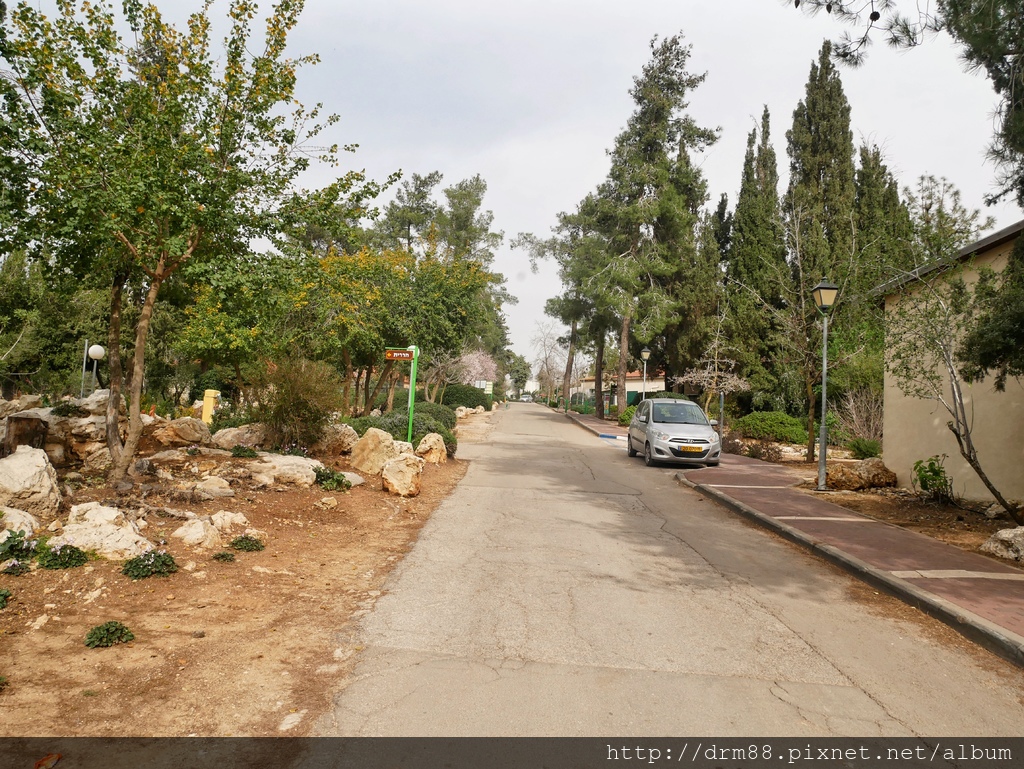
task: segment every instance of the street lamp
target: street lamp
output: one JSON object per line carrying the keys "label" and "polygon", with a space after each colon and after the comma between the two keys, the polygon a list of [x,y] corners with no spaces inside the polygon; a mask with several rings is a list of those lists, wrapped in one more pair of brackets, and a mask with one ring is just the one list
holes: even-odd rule
{"label": "street lamp", "polygon": [[106,352],[105,348],[98,344],[88,347],[88,356],[93,362],[93,390],[95,390],[98,384],[98,380],[97,371],[98,361],[104,358]]}
{"label": "street lamp", "polygon": [[651,350],[645,346],[640,353],[641,358],[643,362],[643,395],[642,400],[646,399],[646,389],[647,367],[647,362],[651,354]]}
{"label": "street lamp", "polygon": [[817,490],[822,491],[827,490],[826,481],[826,462],[827,440],[826,412],[827,404],[827,355],[828,313],[834,304],[838,293],[838,287],[828,282],[826,278],[822,279],[812,290],[812,298],[823,317],[822,384],[820,419],[819,443],[818,483]]}

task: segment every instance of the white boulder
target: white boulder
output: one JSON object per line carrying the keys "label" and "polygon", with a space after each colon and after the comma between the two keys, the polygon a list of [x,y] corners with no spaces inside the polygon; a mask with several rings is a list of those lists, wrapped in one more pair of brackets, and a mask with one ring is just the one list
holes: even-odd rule
{"label": "white boulder", "polygon": [[50,516],[56,515],[62,500],[55,471],[51,464],[45,451],[22,445],[17,447],[13,453],[0,460],[0,506],[9,506],[35,515]]}
{"label": "white boulder", "polygon": [[331,456],[350,453],[359,439],[358,433],[348,424],[340,423],[328,425],[322,437],[312,448],[315,453]]}
{"label": "white boulder", "polygon": [[269,454],[261,457],[261,461],[252,465],[253,480],[272,478],[271,484],[291,484],[303,487],[310,487],[316,482],[316,468],[324,466],[318,461],[298,456]]}
{"label": "white boulder", "polygon": [[15,508],[0,506],[0,530],[16,532],[23,531],[27,537],[39,529],[41,525],[38,519],[29,513]]}
{"label": "white boulder", "polygon": [[185,417],[178,419],[161,422],[151,433],[152,438],[160,445],[166,447],[174,447],[194,445],[208,445],[211,441],[211,436],[208,426],[200,419]]}
{"label": "white boulder", "polygon": [[420,491],[420,480],[423,468],[425,464],[424,460],[412,454],[402,454],[401,456],[386,463],[382,470],[382,485],[384,490],[397,495],[405,497],[417,496]]}
{"label": "white boulder", "polygon": [[1024,526],[1014,528],[999,530],[988,539],[979,549],[983,552],[989,553],[998,557],[1018,562],[1024,562]]}
{"label": "white boulder", "polygon": [[433,464],[439,464],[447,462],[447,450],[443,439],[441,435],[437,433],[428,433],[420,442],[415,452],[417,456],[421,457],[427,462]]}
{"label": "white boulder", "polygon": [[91,502],[73,507],[61,534],[49,540],[49,546],[70,544],[86,551],[94,551],[103,556],[121,560],[133,558],[153,549],[153,545],[140,534],[136,525],[115,508],[107,507],[98,502]]}
{"label": "white boulder", "polygon": [[349,461],[354,468],[364,473],[374,475],[381,473],[386,463],[397,458],[401,455],[392,436],[385,431],[375,428],[369,428],[354,446]]}
{"label": "white boulder", "polygon": [[171,536],[182,540],[186,545],[203,549],[212,549],[222,547],[221,534],[217,527],[208,521],[200,519],[194,519],[186,523],[174,531]]}
{"label": "white boulder", "polygon": [[213,444],[228,451],[236,446],[255,448],[262,446],[266,439],[266,427],[259,422],[237,427],[227,428],[220,430],[212,436]]}
{"label": "white boulder", "polygon": [[234,526],[248,526],[249,522],[245,515],[241,513],[228,511],[220,511],[211,516],[211,521],[214,527],[221,533],[229,533]]}

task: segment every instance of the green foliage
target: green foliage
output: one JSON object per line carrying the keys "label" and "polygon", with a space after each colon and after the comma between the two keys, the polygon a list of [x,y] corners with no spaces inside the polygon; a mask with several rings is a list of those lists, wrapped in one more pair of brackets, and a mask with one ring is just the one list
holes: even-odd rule
{"label": "green foliage", "polygon": [[691,400],[687,395],[680,393],[666,391],[662,391],[657,393],[647,395],[648,399],[662,398],[691,401]]}
{"label": "green foliage", "polygon": [[328,491],[347,491],[353,486],[343,472],[338,472],[326,467],[315,467],[316,483],[322,488]]}
{"label": "green foliage", "polygon": [[131,630],[120,622],[114,621],[109,621],[92,629],[86,634],[85,645],[90,648],[109,647],[121,643],[127,643],[133,641],[135,637]]}
{"label": "green foliage", "polygon": [[626,408],[618,417],[618,424],[621,426],[628,426],[631,421],[636,410],[638,407],[634,404]]}
{"label": "green foliage", "polygon": [[877,440],[864,438],[855,437],[848,442],[847,446],[856,459],[861,460],[881,456],[881,442]]}
{"label": "green foliage", "polygon": [[288,358],[277,363],[264,377],[252,409],[254,416],[265,425],[272,444],[284,446],[290,445],[307,446],[314,444],[321,436],[333,413],[341,409],[343,382],[335,370],[325,363],[294,358]]}
{"label": "green foliage", "polygon": [[73,545],[66,544],[53,547],[42,547],[37,558],[40,567],[47,569],[66,569],[78,567],[84,565],[88,562],[88,554]]}
{"label": "green foliage", "polygon": [[492,399],[480,389],[475,387],[456,383],[448,385],[444,392],[442,399],[443,404],[452,408],[463,406],[472,409],[482,405],[486,410],[490,410],[492,403]]}
{"label": "green foliage", "polygon": [[83,417],[89,415],[86,411],[71,401],[61,401],[52,408],[52,414],[61,417]]}
{"label": "green foliage", "polygon": [[167,576],[177,571],[178,567],[171,555],[164,551],[151,550],[143,554],[126,561],[121,572],[132,579],[137,580],[154,576]]}
{"label": "green foliage", "polygon": [[0,561],[4,561],[12,558],[24,560],[30,560],[35,556],[38,545],[38,541],[25,538],[25,531],[12,531],[7,538],[0,545]]}
{"label": "green foliage", "polygon": [[12,597],[12,592],[5,588],[0,588],[0,610],[6,608],[8,601]]}
{"label": "green foliage", "polygon": [[230,402],[223,402],[214,412],[210,426],[211,433],[215,433],[220,430],[230,428],[244,426],[256,421],[247,410]]}
{"label": "green foliage", "polygon": [[2,573],[14,576],[21,576],[29,572],[31,569],[28,563],[22,560],[18,560],[14,559],[4,568]]}
{"label": "green foliage", "polygon": [[234,562],[236,558],[235,554],[230,552],[224,551],[220,551],[212,556],[213,560],[220,562]]}
{"label": "green foliage", "polygon": [[945,454],[930,457],[926,460],[919,460],[914,463],[913,468],[914,475],[912,481],[915,489],[920,488],[922,493],[935,501],[950,503],[954,502],[953,481],[947,474],[944,467]]}
{"label": "green foliage", "polygon": [[252,447],[240,445],[236,445],[232,447],[231,452],[232,457],[239,458],[258,458],[258,452]]}
{"label": "green foliage", "polygon": [[[438,433],[443,438],[448,456],[454,457],[457,450],[457,440],[453,432],[437,421],[430,414],[421,414],[418,407],[414,411],[413,420],[412,443],[415,448],[427,433]],[[393,411],[379,418],[379,428],[391,434],[396,440],[405,441],[408,435],[408,413],[403,411]]]}
{"label": "green foliage", "polygon": [[587,403],[578,403],[570,405],[569,410],[584,415],[593,414],[595,410],[594,405]]}
{"label": "green foliage", "polygon": [[[443,404],[439,403],[421,402],[417,401],[414,410],[414,414],[428,416],[445,428],[449,431],[454,431],[457,423],[457,418],[453,409]],[[400,409],[395,409],[396,412],[408,413],[407,406]]]}
{"label": "green foliage", "polygon": [[754,412],[734,421],[732,425],[732,430],[742,437],[750,439],[775,441],[800,444],[807,442],[807,432],[802,422],[798,419],[782,412]]}
{"label": "green foliage", "polygon": [[248,535],[245,535],[234,538],[230,544],[232,548],[240,551],[251,552],[261,551],[265,549],[264,543],[254,536]]}

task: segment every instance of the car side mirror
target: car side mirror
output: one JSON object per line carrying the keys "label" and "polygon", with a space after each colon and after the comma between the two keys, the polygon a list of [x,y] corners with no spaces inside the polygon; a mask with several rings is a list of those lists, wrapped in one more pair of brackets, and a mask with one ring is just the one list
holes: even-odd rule
{"label": "car side mirror", "polygon": [[709,424],[713,427],[717,427],[719,423],[717,419],[711,419]]}
{"label": "car side mirror", "polygon": [[647,423],[648,419],[647,415],[641,415],[639,416],[638,417],[638,421],[643,423]]}

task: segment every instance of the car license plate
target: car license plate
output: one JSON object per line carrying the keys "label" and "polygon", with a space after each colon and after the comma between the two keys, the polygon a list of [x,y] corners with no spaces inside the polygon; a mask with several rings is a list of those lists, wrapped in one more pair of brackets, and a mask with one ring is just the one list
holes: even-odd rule
{"label": "car license plate", "polygon": [[705,447],[696,445],[681,445],[677,447],[679,451],[686,453],[702,453],[705,449]]}

